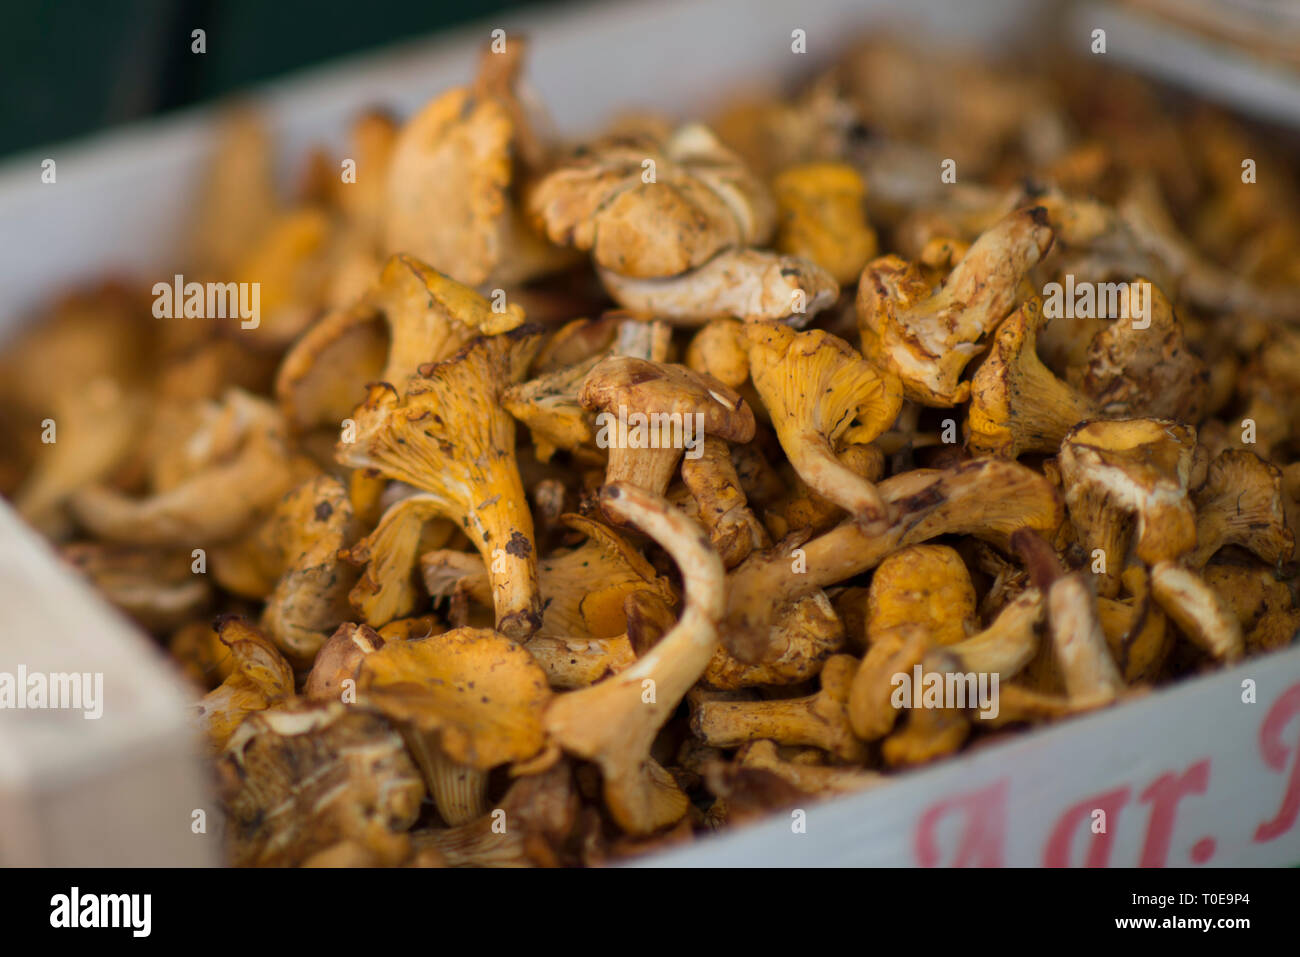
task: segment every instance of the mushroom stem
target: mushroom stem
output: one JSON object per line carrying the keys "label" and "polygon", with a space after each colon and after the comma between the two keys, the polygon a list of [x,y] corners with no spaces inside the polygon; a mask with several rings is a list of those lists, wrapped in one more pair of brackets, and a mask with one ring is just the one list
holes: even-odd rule
{"label": "mushroom stem", "polygon": [[879,524],[887,515],[887,507],[876,487],[843,464],[839,459],[829,441],[820,433],[808,431],[787,449],[791,464],[800,477],[811,487],[848,512],[853,519],[880,528]]}
{"label": "mushroom stem", "polygon": [[662,496],[672,481],[683,452],[682,448],[666,448],[636,449],[613,443],[609,447],[609,454],[606,476],[607,484],[626,483]]}
{"label": "mushroom stem", "polygon": [[619,484],[601,489],[602,509],[622,520],[632,523],[658,541],[680,566],[686,598],[684,612],[675,626],[628,669],[596,685],[560,696],[550,706],[544,719],[548,732],[565,750],[599,764],[603,772],[606,802],[617,824],[629,833],[646,834],[678,821],[686,812],[689,802],[671,775],[650,756],[650,747],[658,731],[708,665],[717,644],[717,623],[724,611],[724,573],[721,562],[692,520],[662,499],[634,486]]}
{"label": "mushroom stem", "polygon": [[964,671],[998,673],[1001,681],[1006,681],[1029,663],[1037,652],[1038,639],[1035,627],[1042,619],[1044,611],[1043,594],[1036,588],[1030,588],[1006,605],[987,629],[963,641],[948,646],[943,650],[953,655],[961,662]]}
{"label": "mushroom stem", "polygon": [[816,694],[801,698],[751,702],[741,701],[705,700],[698,705],[692,718],[692,729],[707,745],[730,749],[757,739],[770,739],[786,745],[819,747],[844,761],[859,763],[867,758],[864,745],[854,737],[846,706],[857,661],[849,656],[835,656],[828,660],[821,677],[822,687]]}
{"label": "mushroom stem", "polygon": [[468,511],[463,529],[478,548],[486,564],[496,618],[496,629],[512,639],[525,640],[537,630],[541,622],[541,605],[538,590],[536,559],[534,553],[534,528],[518,469],[503,469],[494,488],[500,489],[503,485],[510,490],[495,501],[489,500]]}
{"label": "mushroom stem", "polygon": [[[751,557],[731,573],[728,594],[728,611],[722,634],[730,652],[744,661],[760,661],[766,652],[771,619],[779,605],[869,570],[898,548],[944,534],[971,534],[1003,544],[1016,528],[1054,529],[1063,517],[1058,494],[1044,477],[1017,463],[981,459],[940,472],[912,472],[880,482],[881,496],[894,510],[895,520],[879,534],[852,519],[805,543],[787,541],[785,545]],[[791,545],[797,543],[800,554],[795,555]]]}
{"label": "mushroom stem", "polygon": [[1070,699],[1113,700],[1124,687],[1124,682],[1112,655],[1098,614],[1095,591],[1082,572],[1066,573],[1055,551],[1041,536],[1030,530],[1022,530],[1012,535],[1012,547],[1022,558],[1036,587],[1046,592],[1053,656]]}

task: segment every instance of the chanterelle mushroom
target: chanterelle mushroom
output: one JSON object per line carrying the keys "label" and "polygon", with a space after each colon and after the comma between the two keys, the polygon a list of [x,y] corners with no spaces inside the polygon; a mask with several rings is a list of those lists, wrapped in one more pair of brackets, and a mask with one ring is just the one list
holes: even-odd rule
{"label": "chanterelle mushroom", "polygon": [[662,145],[647,137],[620,139],[595,144],[545,177],[528,196],[528,207],[553,242],[591,251],[596,265],[619,276],[640,279],[672,277],[703,265],[724,249],[762,244],[771,233],[775,222],[775,206],[765,187],[703,126],[691,125],[680,128]]}
{"label": "chanterelle mushroom", "polygon": [[1146,564],[1180,557],[1196,545],[1195,512],[1187,490],[1196,436],[1192,428],[1165,420],[1133,419],[1088,423],[1071,430],[1062,442],[1059,461],[1070,518],[1091,561],[1104,556],[1104,572],[1099,573],[1099,593],[1111,598],[1118,592],[1119,576],[1130,551],[1130,521],[1134,552]]}
{"label": "chanterelle mushroom", "polygon": [[1066,433],[1077,424],[1096,417],[1097,409],[1095,402],[1057,378],[1040,360],[1035,351],[1037,333],[1042,314],[1041,300],[1036,297],[1028,300],[998,327],[990,352],[978,366],[970,384],[967,445],[972,453],[1015,458],[1030,452],[1056,451]]}
{"label": "chanterelle mushroom", "polygon": [[583,407],[604,413],[598,420],[597,444],[608,449],[606,483],[625,482],[661,496],[666,490],[685,451],[691,452],[711,434],[733,442],[747,442],[753,438],[755,424],[752,410],[736,392],[711,377],[674,364],[660,363],[624,356],[605,358],[589,372],[578,397]]}
{"label": "chanterelle mushroom", "polygon": [[659,279],[636,279],[603,269],[597,271],[607,291],[623,307],[638,313],[657,317],[678,325],[700,325],[715,319],[735,318],[747,321],[782,321],[800,328],[837,300],[840,287],[822,267],[805,259],[757,249],[734,249],[723,251],[699,267],[681,275]]}
{"label": "chanterelle mushroom", "polygon": [[240,618],[232,616],[220,619],[216,627],[220,641],[231,651],[232,669],[220,686],[208,694],[198,706],[198,722],[207,730],[213,750],[219,751],[248,714],[266,709],[292,696],[294,689],[293,672],[279,650],[256,629]]}
{"label": "chanterelle mushroom", "polygon": [[970,461],[948,471],[918,470],[888,479],[878,486],[882,499],[890,506],[895,518],[883,532],[873,532],[852,520],[804,543],[797,539],[763,553],[754,553],[730,574],[723,637],[729,651],[744,661],[760,661],[768,650],[770,620],[781,604],[844,580],[876,566],[895,549],[943,534],[971,534],[1005,546],[1012,532],[1025,527],[1051,532],[1060,524],[1063,511],[1058,493],[1044,477],[1015,463],[986,459]]}
{"label": "chanterelle mushroom", "polygon": [[[539,587],[544,610],[536,638],[558,638],[579,641],[617,637],[625,632],[628,625],[623,607],[628,596],[645,592],[671,605],[676,600],[671,586],[627,540],[603,523],[579,515],[567,514],[560,517],[564,525],[585,535],[587,540],[578,547],[560,550],[538,559]],[[491,599],[486,569],[477,557],[458,552],[436,551],[421,556],[422,572],[430,595],[436,598],[452,595],[459,590],[480,601]]]}
{"label": "chanterelle mushroom", "polygon": [[1124,286],[1121,294],[1128,302],[1121,305],[1121,315],[1142,316],[1147,322],[1114,319],[1093,337],[1086,355],[1086,365],[1076,384],[1106,417],[1150,416],[1192,423],[1198,421],[1206,403],[1209,374],[1204,362],[1189,348],[1182,323],[1178,320],[1167,297],[1153,282],[1139,276]]}
{"label": "chanterelle mushroom", "polygon": [[726,748],[761,739],[770,739],[782,744],[819,747],[845,763],[861,763],[866,757],[865,746],[855,737],[850,724],[847,704],[858,661],[849,655],[835,655],[828,659],[820,674],[821,690],[810,697],[756,702],[707,700],[697,706],[692,717],[692,729],[706,744]]}
{"label": "chanterelle mushroom", "polygon": [[[390,258],[371,286],[357,302],[329,314],[316,323],[291,347],[279,369],[275,384],[277,398],[291,426],[301,430],[320,423],[336,426],[362,398],[367,381],[384,381],[402,390],[421,365],[446,359],[480,335],[492,335],[510,331],[525,322],[522,308],[514,302],[499,310],[472,289],[440,273],[411,255],[399,254]],[[382,360],[375,354],[384,341],[380,329],[387,329],[387,341]]]}
{"label": "chanterelle mushroom", "polygon": [[804,164],[787,168],[774,179],[773,186],[781,215],[777,246],[783,252],[810,260],[822,266],[841,285],[853,282],[877,251],[876,235],[866,221],[862,203],[867,188],[858,172],[847,164],[826,162]]}
{"label": "chanterelle mushroom", "polygon": [[283,572],[269,597],[260,623],[289,659],[297,666],[309,666],[328,635],[349,615],[347,596],[355,577],[353,570],[338,558],[353,531],[353,513],[344,487],[336,478],[322,475],[294,489],[278,506],[261,534],[267,551],[275,551],[282,562]]}
{"label": "chanterelle mushroom", "polygon": [[893,255],[869,263],[860,277],[856,306],[864,356],[901,378],[906,397],[924,405],[946,407],[966,400],[971,386],[958,380],[967,363],[981,350],[980,340],[1014,308],[1025,275],[1046,254],[1054,236],[1043,209],[1031,208],[1014,212],[983,233],[937,291],[932,291],[916,268]]}
{"label": "chanterelle mushroom", "polygon": [[480,75],[474,87],[451,89],[427,105],[402,128],[391,154],[385,223],[388,252],[409,252],[466,285],[477,286],[488,281],[517,282],[563,263],[565,259],[531,232],[514,206],[512,147],[526,164],[545,160],[516,91],[524,41],[515,36],[502,54],[485,49],[480,60]]}
{"label": "chanterelle mushroom", "polygon": [[417,819],[424,786],[398,734],[380,715],[336,703],[299,702],[283,709],[251,716],[233,735],[219,764],[223,793],[230,820],[229,841],[233,862],[238,865],[293,866],[342,840],[355,840],[373,852],[378,862],[397,864],[409,854],[409,843],[404,833]]}
{"label": "chanterelle mushroom", "polygon": [[388,384],[373,385],[366,402],[356,410],[356,442],[342,440],[337,447],[338,461],[353,468],[372,468],[426,492],[441,515],[457,522],[481,553],[491,576],[498,631],[518,639],[534,633],[540,621],[532,522],[515,458],[515,421],[499,404],[504,387],[521,379],[541,337],[537,327],[529,325],[502,335],[477,339],[452,358],[423,368],[409,383],[403,396]]}
{"label": "chanterelle mushroom", "polygon": [[1197,547],[1188,562],[1194,567],[1203,567],[1221,547],[1231,544],[1241,545],[1272,566],[1290,559],[1294,551],[1294,533],[1287,525],[1282,488],[1282,471],[1251,452],[1231,449],[1223,452],[1210,463],[1204,485],[1195,493]]}
{"label": "chanterelle mushroom", "polygon": [[183,450],[189,473],[174,486],[140,500],[103,485],[87,486],[75,494],[71,502],[78,520],[100,538],[125,544],[162,545],[188,548],[235,538],[265,509],[275,502],[293,481],[293,462],[287,450],[282,419],[272,404],[233,388],[219,405],[205,406],[202,426],[188,438]]}
{"label": "chanterelle mushroom", "polygon": [[1086,571],[1066,573],[1057,555],[1043,537],[1026,528],[1015,533],[1011,543],[1024,559],[1034,585],[1046,595],[1054,664],[1058,670],[1071,703],[1092,705],[1109,703],[1123,691],[1124,682],[1112,655],[1097,613],[1092,584]]}
{"label": "chanterelle mushroom", "polygon": [[535,758],[546,744],[541,715],[551,696],[545,673],[522,646],[491,630],[460,628],[423,639],[389,642],[362,659],[358,683],[358,700],[383,712],[402,727],[407,742],[423,772],[440,813],[449,825],[463,824],[485,812],[487,773],[494,767]]}
{"label": "chanterelle mushroom", "polygon": [[629,484],[606,485],[601,494],[603,509],[649,534],[671,554],[681,570],[686,601],[679,623],[630,668],[591,687],[561,695],[552,702],[544,718],[547,731],[564,750],[597,763],[603,772],[605,802],[618,825],[631,834],[649,834],[678,820],[686,813],[689,801],[668,772],[650,756],[650,747],[656,734],[709,663],[717,643],[717,623],[724,611],[724,572],[720,561],[692,521],[660,498]]}
{"label": "chanterelle mushroom", "polygon": [[847,343],[818,329],[798,333],[781,324],[765,323],[747,326],[751,376],[771,417],[778,438],[796,472],[809,486],[850,513],[853,518],[869,523],[886,518],[886,509],[875,488],[840,462],[836,455],[843,443],[869,443],[892,425],[902,405],[902,388],[897,378],[867,363]]}

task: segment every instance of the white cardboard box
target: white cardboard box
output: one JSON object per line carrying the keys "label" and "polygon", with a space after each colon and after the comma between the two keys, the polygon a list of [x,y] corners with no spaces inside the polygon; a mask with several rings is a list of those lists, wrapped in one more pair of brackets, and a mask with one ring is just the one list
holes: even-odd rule
{"label": "white cardboard box", "polygon": [[[641,862],[658,865],[1004,864],[1295,864],[1300,858],[1300,647],[1180,685],[1124,707],[1080,719],[905,775],[886,788],[808,807],[803,833],[783,816]],[[156,651],[61,566],[46,547],[0,503],[0,670],[103,672],[105,716],[93,722],[74,712],[0,712],[0,864],[215,864],[219,817],[188,720],[191,695]],[[479,47],[493,27],[526,32],[533,41],[530,75],[564,132],[580,132],[636,104],[684,115],[746,82],[765,82],[806,69],[789,47],[793,28],[807,31],[809,59],[824,62],[858,29],[895,11],[889,0],[670,0],[651,4],[609,3],[513,14],[428,41],[266,86],[258,95],[290,163],[315,142],[338,145],[352,115],[376,103],[408,112],[442,89],[468,80]],[[212,139],[212,110],[201,109],[107,134],[81,144],[50,147],[0,164],[0,340],[33,305],[71,283],[115,271],[147,277],[167,268]],[[933,34],[993,46],[1034,28],[1044,5],[1028,0],[912,0],[905,14]],[[57,184],[41,185],[39,164],[47,156],[58,161]],[[1108,810],[1107,834],[1093,835],[1089,826],[1094,807]],[[193,833],[196,810],[207,810],[208,834]],[[1242,703],[1242,681],[1257,684],[1257,702]]]}

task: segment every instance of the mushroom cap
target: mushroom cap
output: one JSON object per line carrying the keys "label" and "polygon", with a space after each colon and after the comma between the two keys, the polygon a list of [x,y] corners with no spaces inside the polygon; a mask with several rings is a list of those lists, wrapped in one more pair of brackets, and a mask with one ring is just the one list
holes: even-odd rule
{"label": "mushroom cap", "polygon": [[733,317],[747,321],[779,320],[802,328],[816,315],[836,302],[841,289],[829,272],[811,260],[749,247],[724,250],[696,268],[672,277],[643,279],[623,275],[611,269],[597,268],[597,274],[607,291],[622,307],[679,325],[698,325],[714,319]]}
{"label": "mushroom cap", "polygon": [[319,700],[328,700],[339,696],[342,682],[346,679],[356,680],[362,659],[385,645],[384,639],[368,625],[345,622],[323,644],[317,654],[303,689],[304,697]]}
{"label": "mushroom cap", "polygon": [[867,362],[855,349],[838,337],[819,329],[798,332],[781,323],[766,322],[746,324],[751,374],[784,444],[787,438],[785,419],[794,427],[813,428],[834,444],[843,438],[857,444],[868,444],[892,425],[902,407],[902,385],[897,377]]}
{"label": "mushroom cap", "polygon": [[1188,348],[1182,323],[1176,318],[1170,301],[1154,282],[1139,276],[1123,288],[1131,303],[1128,313],[1136,318],[1149,308],[1149,326],[1135,327],[1133,322],[1115,318],[1093,336],[1087,352],[1086,367],[1077,385],[1108,416],[1151,416],[1187,422],[1198,422],[1206,404],[1209,375],[1205,362]]}
{"label": "mushroom cap", "polygon": [[662,143],[644,135],[611,138],[585,148],[538,183],[528,198],[529,211],[554,243],[591,250],[597,266],[625,277],[643,279],[667,278],[699,267],[724,250],[764,242],[775,224],[775,206],[764,185],[704,127],[695,124],[683,127]]}
{"label": "mushroom cap", "polygon": [[494,97],[475,97],[468,89],[460,88],[448,91],[424,107],[401,129],[390,163],[385,238],[389,252],[409,252],[463,283],[476,287],[489,277],[501,254],[501,230],[508,203],[507,191],[511,178],[510,146],[514,128],[507,107]]}
{"label": "mushroom cap", "polygon": [[824,268],[842,285],[854,282],[868,260],[877,254],[877,237],[867,222],[862,205],[866,187],[861,175],[856,169],[846,163],[816,162],[789,167],[774,178],[772,187],[782,214],[777,246],[783,252],[811,260]]}
{"label": "mushroom cap", "polygon": [[963,368],[981,349],[979,341],[1011,311],[1019,297],[1023,278],[1051,247],[1053,234],[1046,212],[1040,206],[1015,210],[982,233],[940,288],[932,292],[917,267],[896,256],[886,256],[867,264],[860,279],[856,307],[864,355],[901,377],[907,397],[928,406],[948,407],[966,400],[970,385],[959,380]]}
{"label": "mushroom cap", "polygon": [[1196,434],[1191,427],[1160,419],[1130,419],[1091,422],[1072,429],[1062,443],[1059,461],[1067,488],[1066,497],[1073,521],[1091,524],[1107,521],[1100,510],[1107,505],[1136,515],[1137,556],[1148,563],[1175,558],[1196,546],[1195,512],[1187,492]]}
{"label": "mushroom cap", "polygon": [[418,816],[425,786],[399,735],[379,714],[340,704],[297,701],[280,710],[253,715],[233,735],[219,765],[231,822],[229,835],[235,864],[297,864],[314,852],[349,838],[379,847],[411,826]]}
{"label": "mushroom cap", "polygon": [[1198,548],[1192,564],[1203,566],[1223,544],[1239,544],[1270,564],[1288,561],[1294,553],[1294,532],[1288,528],[1283,499],[1281,470],[1250,451],[1227,449],[1209,464],[1205,484],[1196,492]]}
{"label": "mushroom cap", "polygon": [[911,622],[925,627],[933,644],[948,645],[964,640],[973,632],[976,621],[976,598],[973,584],[965,564],[958,553],[947,545],[911,545],[887,557],[875,570],[869,590],[867,626],[868,638]]}
{"label": "mushroom cap", "polygon": [[359,698],[395,720],[436,736],[442,751],[453,761],[482,770],[533,757],[544,748],[545,736],[540,716],[552,696],[545,673],[523,646],[490,629],[460,628],[423,639],[388,643],[363,660],[358,682]]}
{"label": "mushroom cap", "polygon": [[755,428],[754,412],[738,393],[706,373],[698,373],[684,366],[624,356],[612,356],[603,360],[590,371],[579,393],[579,400],[583,407],[615,412],[622,406],[630,413],[694,415],[704,414],[704,432],[734,442],[744,443],[753,439]]}

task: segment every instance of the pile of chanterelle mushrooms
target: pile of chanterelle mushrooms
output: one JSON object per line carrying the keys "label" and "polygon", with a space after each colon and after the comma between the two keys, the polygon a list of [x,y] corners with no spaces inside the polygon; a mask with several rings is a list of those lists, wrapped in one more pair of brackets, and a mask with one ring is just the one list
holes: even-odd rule
{"label": "pile of chanterelle mushrooms", "polygon": [[[485,55],[474,84],[445,92],[403,123],[377,112],[357,119],[344,157],[313,155],[290,201],[272,189],[267,136],[250,115],[232,116],[201,202],[186,280],[260,283],[261,322],[153,318],[142,281],[71,293],[4,351],[1,489],[111,601],[161,640],[204,695],[198,714],[228,813],[229,860],[238,864],[595,864],[683,841],[768,811],[887,782],[889,774],[1148,691],[1154,686],[1292,643],[1300,623],[1293,552],[1300,488],[1300,215],[1295,168],[1276,137],[1092,65],[994,70],[956,55],[868,43],[790,98],[751,98],[698,125],[633,113],[579,146],[554,140],[521,87],[521,39]],[[896,708],[894,675],[996,672],[1001,696],[994,720],[962,708]],[[1133,317],[1044,308],[1050,284],[1116,283]],[[679,425],[671,443],[634,439],[637,418]]]}

